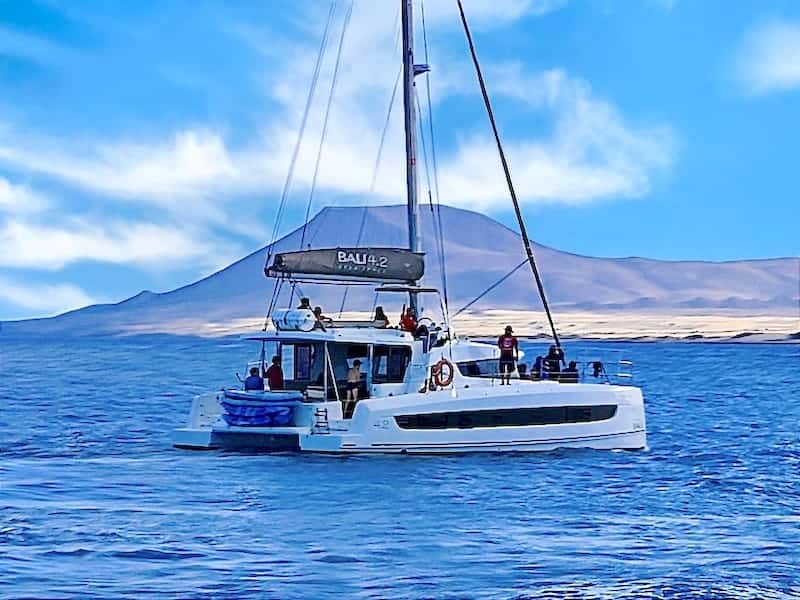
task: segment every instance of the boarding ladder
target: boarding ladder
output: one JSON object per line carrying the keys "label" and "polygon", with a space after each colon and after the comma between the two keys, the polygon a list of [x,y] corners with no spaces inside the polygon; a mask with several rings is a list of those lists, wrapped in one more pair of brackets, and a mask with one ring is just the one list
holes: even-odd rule
{"label": "boarding ladder", "polygon": [[328,409],[324,407],[316,408],[314,414],[315,421],[312,429],[312,433],[321,434],[330,434],[330,426],[328,418]]}

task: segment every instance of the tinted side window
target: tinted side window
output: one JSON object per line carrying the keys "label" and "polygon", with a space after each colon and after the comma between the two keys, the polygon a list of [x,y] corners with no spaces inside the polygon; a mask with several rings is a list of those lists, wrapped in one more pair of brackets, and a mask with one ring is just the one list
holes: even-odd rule
{"label": "tinted side window", "polygon": [[456,363],[460,373],[465,376],[471,377],[492,376],[496,376],[500,373],[498,359],[481,359],[483,360],[465,361]]}
{"label": "tinted side window", "polygon": [[312,347],[309,345],[298,345],[295,346],[295,358],[294,362],[295,370],[295,380],[302,381],[307,381],[311,378],[312,356]]}
{"label": "tinted side window", "polygon": [[400,383],[404,380],[406,369],[411,357],[411,348],[404,346],[375,346],[373,350],[373,383]]}
{"label": "tinted side window", "polygon": [[403,415],[395,416],[395,420],[401,429],[461,429],[540,425],[602,421],[612,418],[616,413],[617,405],[547,407],[467,411]]}

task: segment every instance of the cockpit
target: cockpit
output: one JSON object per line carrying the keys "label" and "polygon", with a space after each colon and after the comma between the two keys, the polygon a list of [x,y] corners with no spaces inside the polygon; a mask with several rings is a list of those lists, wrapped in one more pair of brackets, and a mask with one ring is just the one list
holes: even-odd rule
{"label": "cockpit", "polygon": [[[274,339],[262,339],[263,348],[261,355],[265,364],[269,364],[270,357],[279,356],[285,390],[300,391],[308,401],[343,400],[347,396],[348,376],[357,365],[359,374],[357,399],[364,399],[376,396],[390,395],[400,392],[405,385],[406,375],[412,356],[412,348],[409,342],[386,343],[331,341],[325,340],[315,341],[297,338],[278,341]],[[248,367],[261,366],[262,358],[249,362]]]}

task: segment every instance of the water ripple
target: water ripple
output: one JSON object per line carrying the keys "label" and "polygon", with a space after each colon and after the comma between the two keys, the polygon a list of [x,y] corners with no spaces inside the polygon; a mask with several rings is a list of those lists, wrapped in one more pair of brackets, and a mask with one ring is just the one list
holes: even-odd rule
{"label": "water ripple", "polygon": [[[799,599],[800,529],[800,389],[797,348],[752,345],[648,344],[623,346],[635,359],[646,396],[650,450],[643,452],[554,451],[550,453],[445,457],[337,457],[183,452],[170,448],[170,430],[183,422],[193,394],[234,382],[249,349],[237,342],[160,337],[152,339],[53,341],[44,344],[0,339],[0,381],[4,381],[0,426],[0,597],[140,598],[145,597],[384,598]],[[39,389],[42,354],[59,357],[59,368],[48,375],[48,389]],[[115,364],[112,390],[98,385]]]}

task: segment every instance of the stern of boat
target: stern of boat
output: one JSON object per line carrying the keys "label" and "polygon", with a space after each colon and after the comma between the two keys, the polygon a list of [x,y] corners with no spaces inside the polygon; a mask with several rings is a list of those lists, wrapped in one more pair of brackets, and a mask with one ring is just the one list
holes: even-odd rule
{"label": "stern of boat", "polygon": [[173,430],[173,446],[177,448],[198,450],[207,449],[248,449],[264,451],[296,451],[301,450],[299,440],[301,435],[317,428],[320,423],[325,423],[329,411],[318,404],[305,403],[285,393],[256,392],[252,393],[233,390],[202,394],[194,398],[186,426]]}
{"label": "stern of boat", "polygon": [[216,448],[212,441],[212,428],[215,423],[222,423],[222,405],[220,399],[221,392],[209,392],[195,397],[185,426],[173,430],[173,446],[177,448],[192,449],[212,449]]}

